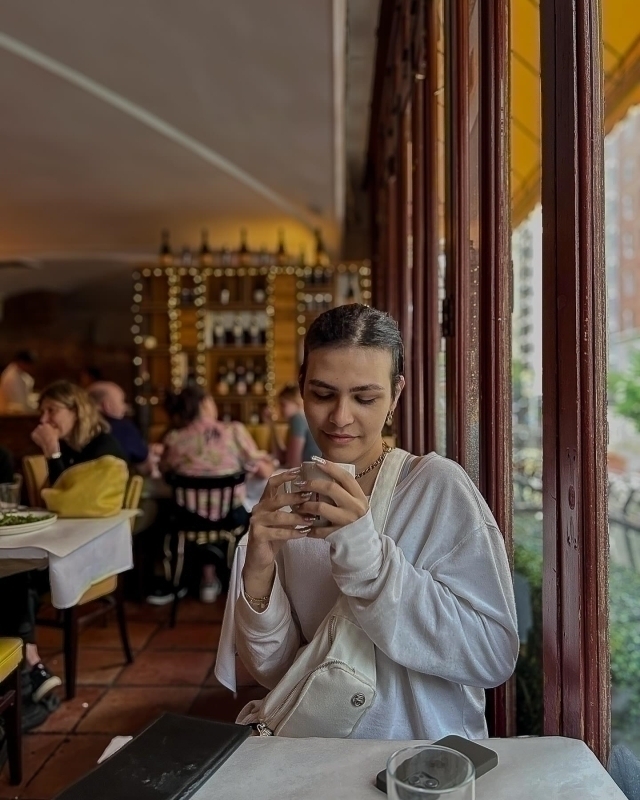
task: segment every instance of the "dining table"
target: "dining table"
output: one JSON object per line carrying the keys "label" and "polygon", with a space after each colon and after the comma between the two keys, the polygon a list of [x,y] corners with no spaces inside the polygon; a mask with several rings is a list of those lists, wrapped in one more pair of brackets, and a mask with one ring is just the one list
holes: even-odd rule
{"label": "dining table", "polygon": [[[192,800],[246,800],[251,797],[266,800],[380,800],[385,796],[375,787],[376,774],[385,768],[389,756],[400,748],[429,743],[351,739],[299,739],[255,736],[246,740],[192,796]],[[561,737],[524,737],[479,741],[498,754],[498,766],[476,780],[476,800],[624,800],[625,796],[583,741]]]}
{"label": "dining table", "polygon": [[134,509],[126,509],[113,516],[98,518],[59,518],[50,526],[34,532],[5,535],[0,535],[0,577],[27,570],[48,568],[52,605],[59,609],[69,608],[75,605],[87,590],[104,579],[129,570],[133,567],[131,519],[139,513]]}

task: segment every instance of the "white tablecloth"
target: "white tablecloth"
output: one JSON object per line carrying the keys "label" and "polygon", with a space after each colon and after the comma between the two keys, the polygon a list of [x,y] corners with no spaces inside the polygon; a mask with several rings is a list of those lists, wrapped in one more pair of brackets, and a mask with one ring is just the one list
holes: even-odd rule
{"label": "white tablecloth", "polygon": [[3,572],[3,562],[20,562],[23,570],[30,561],[34,569],[48,565],[52,604],[58,608],[67,608],[75,605],[83,594],[94,584],[107,577],[115,575],[132,568],[133,564],[130,521],[138,512],[134,510],[124,510],[114,517],[95,519],[59,519],[50,527],[38,532],[24,534],[0,536],[0,576]]}
{"label": "white tablecloth", "polygon": [[[275,737],[253,737],[243,743],[200,790],[193,795],[192,800],[245,800],[251,798],[269,800],[384,800],[384,795],[374,787],[375,775],[386,766],[388,756],[398,748],[420,743],[364,740],[291,739]],[[483,743],[498,753],[499,765],[476,782],[476,800],[624,800],[624,796],[595,757],[582,741],[555,737],[518,739],[493,739]]]}

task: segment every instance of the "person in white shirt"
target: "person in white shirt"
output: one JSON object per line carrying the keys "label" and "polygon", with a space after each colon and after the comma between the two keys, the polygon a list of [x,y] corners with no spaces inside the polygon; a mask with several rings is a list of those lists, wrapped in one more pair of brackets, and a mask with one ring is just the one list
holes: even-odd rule
{"label": "person in white shirt", "polygon": [[[478,739],[487,736],[484,689],[501,684],[512,675],[519,650],[512,581],[503,538],[482,496],[460,466],[434,453],[408,459],[397,483],[383,535],[375,529],[368,501],[386,452],[381,435],[404,389],[402,341],[396,324],[387,314],[366,306],[352,303],[323,313],[312,323],[306,336],[300,382],[307,422],[324,458],[319,465],[334,481],[313,480],[304,484],[291,471],[272,477],[252,516],[247,543],[238,549],[217,658],[216,674],[225,687],[235,690],[235,652],[251,675],[266,688],[274,688],[290,667],[301,646],[310,641],[340,594],[347,595],[352,613],[375,646],[377,681],[375,700],[353,732],[352,737],[407,740],[439,738],[450,733]],[[283,494],[279,487],[293,479],[298,492]],[[326,528],[309,525],[317,514],[331,522]],[[355,464],[355,478],[332,462]],[[329,497],[336,504],[310,501],[315,492]]]}
{"label": "person in white shirt", "polygon": [[33,391],[34,381],[32,376],[36,358],[30,351],[22,350],[17,353],[12,361],[5,369],[0,377],[0,412],[16,413],[32,411],[36,406],[30,402],[30,396]]}

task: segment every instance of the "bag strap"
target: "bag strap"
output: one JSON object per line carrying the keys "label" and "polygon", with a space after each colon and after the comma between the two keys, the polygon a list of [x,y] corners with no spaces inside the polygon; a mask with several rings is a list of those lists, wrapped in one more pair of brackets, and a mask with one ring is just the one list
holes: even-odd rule
{"label": "bag strap", "polygon": [[[394,448],[386,456],[376,478],[371,496],[370,507],[375,529],[380,535],[384,533],[395,489],[404,464],[411,456],[408,452],[398,448]],[[325,619],[325,623],[332,616],[336,614],[346,617],[352,621],[357,622],[350,608],[348,596],[340,593],[334,605]],[[324,628],[324,622],[318,629]]]}
{"label": "bag strap", "polygon": [[375,528],[381,536],[384,532],[394,492],[401,472],[406,461],[411,456],[408,452],[399,448],[395,448],[386,455],[375,482],[371,497],[370,506]]}

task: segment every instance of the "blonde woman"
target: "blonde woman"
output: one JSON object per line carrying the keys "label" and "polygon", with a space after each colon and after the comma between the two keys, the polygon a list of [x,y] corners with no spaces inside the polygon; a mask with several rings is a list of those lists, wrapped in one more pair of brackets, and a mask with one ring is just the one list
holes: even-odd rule
{"label": "blonde woman", "polygon": [[47,460],[50,484],[53,484],[58,477],[72,465],[91,461],[107,454],[126,460],[125,456],[119,444],[109,432],[109,426],[86,391],[80,387],[66,380],[60,380],[49,385],[39,396],[40,423],[32,433],[32,439],[41,449]]}

